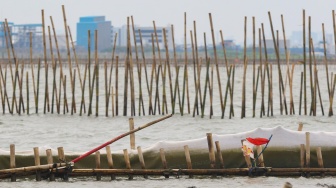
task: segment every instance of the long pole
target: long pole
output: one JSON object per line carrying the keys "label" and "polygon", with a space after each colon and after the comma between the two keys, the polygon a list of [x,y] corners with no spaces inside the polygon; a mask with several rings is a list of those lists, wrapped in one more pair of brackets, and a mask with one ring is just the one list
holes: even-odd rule
{"label": "long pole", "polygon": [[86,157],[95,152],[120,139],[131,134],[148,127],[159,122],[169,118],[172,117],[172,114],[165,116],[159,119],[153,121],[130,131],[122,134],[101,145],[89,151],[74,159],[71,162],[75,163]]}

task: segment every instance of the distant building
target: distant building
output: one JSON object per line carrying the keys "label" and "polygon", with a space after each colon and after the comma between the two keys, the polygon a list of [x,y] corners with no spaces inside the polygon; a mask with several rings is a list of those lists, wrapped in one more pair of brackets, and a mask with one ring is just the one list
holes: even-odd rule
{"label": "distant building", "polygon": [[[2,48],[6,48],[6,37],[4,36],[7,36],[7,42],[9,47],[11,45],[9,36],[10,37],[12,41],[13,45],[16,49],[29,49],[31,43],[31,45],[34,50],[38,50],[42,49],[43,45],[42,40],[42,24],[15,24],[12,22],[8,22],[8,26],[10,31],[10,36],[7,32],[7,30],[5,34],[4,25],[5,22],[0,22],[0,47]],[[31,34],[31,39],[30,37]]]}
{"label": "distant building", "polygon": [[[274,49],[274,44],[273,39],[266,39],[266,45],[267,49]],[[280,39],[279,42],[279,50],[282,51],[285,49],[285,44],[283,39]],[[289,48],[291,48],[291,42],[290,40],[286,40],[286,46],[289,51]]]}
{"label": "distant building", "polygon": [[[6,40],[4,30],[5,27],[4,26],[5,22],[0,22],[0,47],[2,48],[6,48]],[[8,22],[8,26],[10,29],[11,34],[12,32],[12,31],[14,23],[10,22]],[[6,34],[7,36],[8,38],[8,34]]]}
{"label": "distant building", "polygon": [[112,28],[111,21],[107,21],[105,20],[105,16],[89,16],[87,17],[80,17],[79,21],[77,24],[77,40],[76,42],[77,46],[82,48],[87,49],[88,45],[88,30],[90,30],[90,47],[93,51],[94,50],[95,42],[95,30],[97,30],[98,34],[97,38],[98,46],[97,45],[98,50],[102,50],[113,47],[112,46],[112,38],[111,40]]}
{"label": "distant building", "polygon": [[[14,45],[14,47],[19,48],[24,48],[29,49],[31,43],[33,49],[42,49],[43,47],[43,35],[42,24],[21,24],[17,25],[13,25],[13,32],[12,36]],[[30,33],[31,35],[31,41],[30,38]],[[46,33],[48,32],[46,29]]]}
{"label": "distant building", "polygon": [[[155,48],[157,45],[154,27],[143,27],[135,26],[134,31],[135,29],[135,36],[137,45],[139,46],[142,38],[142,42],[144,46],[152,46],[152,33],[153,35],[154,42]],[[164,50],[165,46],[164,45],[164,29],[165,31],[168,48],[171,49],[173,48],[172,43],[172,38],[171,27],[167,26],[168,27],[156,27],[157,39],[161,50]],[[113,33],[118,33],[118,37],[117,44],[119,46],[127,46],[127,26],[125,25],[120,28],[116,28]],[[130,33],[131,45],[134,46],[134,37],[132,27],[130,27]],[[140,37],[140,32],[141,34],[141,38]]]}

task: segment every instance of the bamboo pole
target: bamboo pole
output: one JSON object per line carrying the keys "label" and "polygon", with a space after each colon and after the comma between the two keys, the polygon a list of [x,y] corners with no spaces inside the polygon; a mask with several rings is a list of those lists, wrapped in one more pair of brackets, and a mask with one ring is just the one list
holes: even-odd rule
{"label": "bamboo pole", "polygon": [[88,156],[94,152],[99,150],[108,145],[124,137],[129,135],[130,134],[138,131],[148,127],[154,124],[164,120],[171,117],[172,115],[173,114],[166,116],[159,119],[155,120],[137,128],[132,131],[127,132],[120,135],[105,143],[87,152],[80,156],[75,159],[74,158],[71,162],[75,163],[84,158]]}
{"label": "bamboo pole", "polygon": [[172,38],[172,42],[174,55],[174,61],[176,73],[176,79],[174,89],[174,97],[172,113],[173,115],[175,112],[176,95],[177,92],[178,96],[176,97],[178,97],[179,107],[180,112],[182,112],[182,106],[180,94],[179,83],[178,78],[179,72],[179,68],[177,64],[177,58],[175,45],[174,32],[174,27],[175,26],[171,25]]}
{"label": "bamboo pole", "polygon": [[185,60],[184,71],[183,89],[182,96],[182,109],[181,114],[183,117],[184,113],[184,108],[185,92],[187,92],[187,98],[188,112],[190,115],[190,107],[189,98],[188,75],[188,64],[187,47],[187,38],[186,31],[187,33],[186,24],[186,11],[184,14],[184,62]]}
{"label": "bamboo pole", "polygon": [[[49,164],[53,164],[53,160],[52,153],[51,149],[47,149],[46,151],[47,159],[47,163]],[[55,175],[52,171],[48,172],[50,173],[49,180],[51,181],[55,181]]]}
{"label": "bamboo pole", "polygon": [[[289,53],[288,51],[287,53],[287,44],[285,31],[283,15],[281,15],[282,27],[283,34],[284,46],[285,50],[286,62],[290,61],[289,60],[288,52]],[[282,90],[283,98],[283,102],[285,107],[285,111],[286,115],[288,114],[287,110],[286,97],[286,92],[285,94],[286,87],[283,87]],[[288,63],[287,66],[287,74],[289,75]],[[282,82],[282,86],[283,84],[283,80],[282,75],[279,76],[281,76]],[[280,53],[279,50],[280,50],[278,46],[278,54]],[[280,74],[281,74],[281,68],[280,70]],[[279,57],[280,59],[280,54]]]}
{"label": "bamboo pole", "polygon": [[[139,145],[137,148],[139,160],[140,164],[142,169],[146,169],[145,163],[141,147]],[[144,177],[146,179],[149,177],[145,174]]]}
{"label": "bamboo pole", "polygon": [[114,88],[112,86],[111,99],[112,97],[111,101],[112,105],[111,103],[112,113],[113,118],[115,115],[115,97],[113,96],[115,96],[114,92]]}
{"label": "bamboo pole", "polygon": [[47,76],[48,72],[46,67],[47,67],[48,62],[47,62],[46,45],[46,41],[45,24],[44,15],[44,11],[43,9],[41,10],[42,14],[42,29],[43,49],[44,59],[45,75],[45,88],[44,105],[43,111],[44,115],[46,113],[47,101],[49,101],[49,99],[47,99],[48,95],[48,78]]}
{"label": "bamboo pole", "polygon": [[253,85],[252,83],[253,91],[253,110],[252,117],[255,117],[256,100],[256,94],[257,90],[255,80],[256,79],[255,74],[255,66],[256,56],[256,52],[255,35],[255,17],[252,17],[252,23],[253,39]]}
{"label": "bamboo pole", "polygon": [[207,138],[209,153],[210,164],[210,168],[213,169],[215,168],[216,161],[215,156],[214,146],[212,137],[212,133],[208,133],[206,134]]}
{"label": "bamboo pole", "polygon": [[[276,53],[277,63],[278,70],[279,86],[279,90],[280,106],[281,115],[282,113],[283,108],[282,106],[284,102],[284,106],[286,115],[287,115],[287,108],[285,95],[284,91],[284,87],[282,75],[280,64],[280,60],[279,49],[275,40],[275,37],[273,29],[273,25],[270,11],[268,12],[271,29],[273,39],[274,47]],[[284,100],[283,102],[282,100],[282,96]],[[283,29],[284,31],[284,26]],[[282,20],[283,22],[283,19]],[[285,41],[285,38],[284,39]],[[272,102],[273,104],[273,101]]]}
{"label": "bamboo pole", "polygon": [[216,68],[217,75],[217,79],[219,91],[219,94],[221,109],[223,115],[224,109],[223,98],[222,94],[220,74],[218,64],[218,62],[216,48],[216,44],[215,40],[213,24],[212,19],[211,13],[209,13],[210,26],[212,37],[213,47],[214,53],[214,57]]}
{"label": "bamboo pole", "polygon": [[161,114],[160,109],[160,104],[159,89],[159,83],[160,75],[161,65],[159,65],[157,70],[156,81],[156,90],[155,95],[154,99],[155,97],[154,108],[154,116],[156,113],[156,103],[158,106],[158,114]]}
{"label": "bamboo pole", "polygon": [[305,133],[306,137],[306,146],[305,148],[306,152],[306,167],[310,167],[310,133],[308,132]]}
{"label": "bamboo pole", "polygon": [[[57,55],[59,63],[60,73],[60,83],[63,82],[64,82],[63,79],[64,78],[63,71],[62,59],[60,53],[60,51],[58,47],[58,42],[56,33],[52,17],[50,15],[50,19],[53,31],[54,38],[57,51]],[[60,93],[59,91],[58,99],[59,103],[57,109],[58,115],[60,112],[61,95],[61,92]],[[59,90],[61,91],[61,87],[59,87]],[[55,60],[55,65],[57,65],[56,61]]]}
{"label": "bamboo pole", "polygon": [[130,37],[130,31],[131,33],[129,22],[129,17],[128,19],[128,25],[127,23],[128,31],[128,44],[127,48],[129,48],[128,53],[129,51],[129,57],[127,62],[129,67],[128,71],[129,71],[130,80],[131,104],[131,116],[135,116],[135,101],[134,84],[133,67],[132,49],[131,41]]}
{"label": "bamboo pole", "polygon": [[119,108],[118,102],[119,104],[118,97],[119,99],[118,94],[118,82],[119,84],[118,79],[118,68],[119,68],[118,64],[119,56],[116,56],[116,63],[115,78],[115,82],[116,88],[115,97],[116,95],[115,100],[116,100],[115,104],[116,104],[115,108],[116,116],[118,116]]}
{"label": "bamboo pole", "polygon": [[173,90],[172,83],[171,72],[169,53],[167,38],[166,34],[166,30],[164,28],[163,30],[164,42],[165,46],[166,58],[166,62],[168,70],[169,87],[170,91],[171,101],[171,108],[173,109],[174,105],[173,107],[174,100],[173,95]]}
{"label": "bamboo pole", "polygon": [[88,116],[91,115],[92,111],[92,105],[91,107],[92,100],[92,96],[91,89],[92,91],[91,78],[91,30],[88,30],[88,76],[89,84],[88,82],[89,86],[89,103],[88,112]]}
{"label": "bamboo pole", "polygon": [[[334,79],[333,84],[331,91],[331,98],[330,96],[331,100],[330,98],[329,113],[328,115],[329,117],[333,115],[333,111],[332,110],[333,106],[333,102],[335,90],[336,82],[336,75],[334,75]],[[332,75],[331,76],[332,78]]]}
{"label": "bamboo pole", "polygon": [[[123,151],[124,155],[125,165],[126,165],[126,169],[131,169],[131,166],[128,153],[127,149],[124,149]],[[133,179],[133,176],[131,175],[129,175],[129,180]]]}
{"label": "bamboo pole", "polygon": [[242,97],[241,118],[247,117],[246,116],[246,76],[247,64],[246,47],[247,49],[246,42],[246,33],[247,27],[246,29],[247,22],[247,18],[245,15],[244,22],[244,71],[243,75],[242,92]]}
{"label": "bamboo pole", "polygon": [[[135,148],[135,134],[133,133],[131,134],[130,135],[130,148],[134,150]],[[129,130],[132,131],[134,130],[134,120],[133,118],[129,118]]]}
{"label": "bamboo pole", "polygon": [[201,92],[201,84],[200,86],[201,82],[200,80],[201,74],[201,69],[202,59],[201,57],[200,61],[196,61],[198,62],[197,67],[197,83],[195,93],[196,93],[195,96],[194,106],[193,113],[193,117],[195,117],[196,106],[198,106],[198,97],[200,100],[201,111],[203,108]]}
{"label": "bamboo pole", "polygon": [[271,80],[271,76],[272,78],[269,68],[268,57],[267,50],[265,34],[264,30],[264,26],[265,25],[261,24],[262,29],[263,41],[264,45],[265,61],[265,65],[264,65],[266,70],[264,72],[264,80],[266,76],[265,73],[265,72],[267,73],[268,83],[269,92],[268,99],[268,109],[272,102],[272,99],[270,95],[271,93],[272,87],[271,82],[272,84]]}
{"label": "bamboo pole", "polygon": [[309,71],[310,77],[311,101],[310,115],[315,113],[316,106],[315,97],[315,85],[313,79],[313,72],[312,63],[313,59],[312,54],[313,53],[312,50],[313,50],[312,48],[311,31],[311,18],[312,17],[308,16],[308,38],[309,44],[308,42],[309,52]]}
{"label": "bamboo pole", "polygon": [[15,65],[15,73],[14,78],[13,89],[12,112],[13,114],[14,105],[13,107],[14,103],[16,108],[17,113],[19,113],[18,108],[18,106],[16,98],[16,93],[15,95],[16,89],[16,83],[20,81],[20,78],[18,69],[19,61],[18,61],[15,53],[14,46],[12,39],[11,31],[8,25],[7,19],[5,19],[6,26],[10,44],[11,46],[11,50],[12,52]]}
{"label": "bamboo pole", "polygon": [[210,58],[208,58],[207,61],[207,66],[206,75],[206,79],[204,89],[203,99],[202,110],[201,116],[203,119],[204,115],[205,104],[206,98],[206,91],[209,80],[209,72],[210,62]]}
{"label": "bamboo pole", "polygon": [[[19,107],[17,111],[20,116],[21,113],[21,104],[24,104],[23,103],[22,93],[22,84],[23,72],[24,68],[22,63],[21,66],[21,77],[18,72],[18,78],[19,76],[18,80],[19,94]],[[24,108],[24,106],[22,105],[23,107],[22,110],[23,108],[23,112],[25,111]]]}
{"label": "bamboo pole", "polygon": [[[95,152],[95,157],[96,169],[100,169],[101,167],[100,156],[100,152],[98,151]],[[101,175],[102,174],[98,173],[96,175],[96,180],[99,181],[101,180]]]}
{"label": "bamboo pole", "polygon": [[300,98],[299,102],[300,100],[299,105],[299,115],[301,115],[301,108],[302,104],[301,106],[302,100],[302,92],[303,88],[302,90],[304,83],[304,74],[305,73],[301,72],[301,80],[300,84],[301,82],[300,87]]}
{"label": "bamboo pole", "polygon": [[[14,85],[14,80],[12,67],[10,51],[9,49],[8,38],[10,38],[11,39],[8,28],[7,19],[5,19],[5,23],[3,23],[3,27],[4,31],[3,31],[5,36],[6,42],[6,46],[8,57],[8,65],[9,63],[11,77],[12,85]],[[11,109],[8,98],[8,94],[7,96],[8,108],[10,113],[13,113],[13,109]],[[5,95],[7,93],[6,86],[6,84],[4,84],[5,91]],[[7,31],[9,36],[7,38]],[[5,70],[7,71],[7,66]],[[13,99],[14,101],[14,98]]]}
{"label": "bamboo pole", "polygon": [[[28,74],[28,70],[26,73],[26,85],[27,99],[27,115],[29,115],[29,106],[30,108],[29,103],[29,89]],[[0,83],[0,88],[1,86],[1,81]]]}
{"label": "bamboo pole", "polygon": [[210,113],[209,118],[211,119],[213,115],[213,66],[211,66],[211,70],[209,83],[209,87],[210,103],[210,111],[209,115]]}
{"label": "bamboo pole", "polygon": [[[57,94],[56,85],[56,64],[54,58],[53,52],[52,43],[51,35],[50,26],[48,26],[48,33],[49,37],[50,51],[52,64],[53,80],[52,94],[51,107],[51,113],[55,112],[54,111],[54,106],[55,94]],[[56,106],[58,106],[58,99],[56,96]]]}
{"label": "bamboo pole", "polygon": [[326,73],[326,77],[328,92],[329,100],[330,98],[330,90],[329,75],[328,62],[326,48],[326,43],[325,34],[324,23],[322,23],[322,27],[323,41],[324,56],[324,60]]}
{"label": "bamboo pole", "polygon": [[62,103],[64,104],[63,107],[63,113],[64,115],[66,110],[68,113],[68,106],[65,104],[67,104],[66,89],[66,75],[64,75],[63,90],[64,90],[63,97],[64,102]]}
{"label": "bamboo pole", "polygon": [[224,168],[225,166],[224,167],[224,162],[221,150],[219,141],[215,141],[216,148],[217,154],[217,156],[219,160],[220,164],[220,168]]}
{"label": "bamboo pole", "polygon": [[[76,65],[78,74],[78,76],[80,83],[80,89],[82,89],[84,87],[83,84],[82,78],[78,62],[77,55],[75,48],[75,47],[72,37],[71,31],[69,26],[67,27],[68,29],[70,39],[73,52]],[[85,102],[86,101],[82,101],[84,104],[83,103],[85,109]],[[75,105],[74,110],[76,113],[76,107]],[[75,84],[75,81],[72,82]]]}
{"label": "bamboo pole", "polygon": [[[63,16],[64,24],[65,34],[66,40],[67,54],[69,70],[70,80],[70,85],[71,89],[75,88],[73,86],[74,82],[73,84],[72,66],[70,54],[69,40],[67,22],[65,10],[65,8],[63,4],[62,7]],[[73,107],[75,112],[76,110],[76,104],[74,100],[71,106],[72,109]]]}
{"label": "bamboo pole", "polygon": [[[12,69],[11,72],[12,76],[13,92],[11,113],[13,114],[14,112],[14,105],[15,103],[16,110],[18,113],[18,108],[16,98],[16,85],[18,78],[19,80],[18,69],[18,62],[16,57],[11,35],[9,26],[8,25],[7,19],[5,19],[6,26],[9,40],[11,47],[11,49],[13,56],[15,67],[14,79],[13,81],[13,76]],[[8,46],[7,44],[8,53],[9,55],[10,54],[9,50]],[[11,62],[9,62],[10,66],[11,69],[11,63]],[[9,56],[10,59],[10,55]]]}
{"label": "bamboo pole", "polygon": [[300,167],[303,168],[305,167],[305,146],[306,145],[302,144],[300,146]]}
{"label": "bamboo pole", "polygon": [[139,112],[138,113],[140,117],[141,113],[141,105],[142,107],[143,116],[145,114],[144,110],[144,106],[142,90],[141,77],[141,67],[139,61],[137,45],[136,39],[137,40],[135,32],[135,30],[133,16],[131,16],[132,28],[133,37],[134,41],[134,45],[136,57],[136,61],[138,77],[139,93],[139,109],[138,107]]}
{"label": "bamboo pole", "polygon": [[[15,146],[14,144],[10,144],[10,169],[14,169],[16,168],[15,153]],[[15,172],[11,174],[11,182],[15,182],[16,180],[16,176]]]}
{"label": "bamboo pole", "polygon": [[260,70],[261,89],[261,102],[260,113],[260,117],[261,119],[262,115],[265,115],[265,104],[264,100],[265,90],[265,75],[266,69],[265,62],[264,65],[264,69],[265,71],[262,71],[263,69],[262,51],[262,39],[261,30],[259,27],[258,31],[259,35],[259,50]]}
{"label": "bamboo pole", "polygon": [[[98,51],[98,30],[95,30],[95,75],[92,77],[96,78],[96,114],[95,112],[96,117],[98,116],[99,106],[99,68]],[[94,78],[93,81],[94,83]],[[92,91],[93,93],[93,90]]]}
{"label": "bamboo pole", "polygon": [[148,79],[147,68],[145,54],[143,44],[141,31],[139,28],[138,30],[140,41],[142,55],[143,65],[145,71],[145,75],[147,90],[149,96],[150,91]]}
{"label": "bamboo pole", "polygon": [[[305,21],[305,11],[303,8],[303,57],[304,55],[303,63],[304,67],[303,76],[304,82],[303,80],[304,86],[303,85],[304,90],[304,115],[307,115],[307,100],[306,83],[306,38]],[[301,105],[300,106],[301,108]]]}
{"label": "bamboo pole", "polygon": [[[110,146],[106,146],[105,149],[106,147],[106,152],[108,165],[109,169],[113,169],[114,168],[112,155],[111,151]],[[115,175],[111,175],[111,180],[115,180],[115,178],[116,180]]]}
{"label": "bamboo pole", "polygon": [[291,116],[293,114],[295,114],[294,102],[293,97],[293,82],[294,70],[295,64],[292,64],[291,74],[290,79],[290,112]]}
{"label": "bamboo pole", "polygon": [[[0,64],[0,70],[1,74],[0,81],[0,88],[1,98],[2,106],[3,114],[5,114],[5,98],[6,96],[4,91],[3,93],[2,88],[3,88],[2,85],[3,81],[2,76],[2,69]],[[5,89],[3,90],[5,91]]]}
{"label": "bamboo pole", "polygon": [[317,157],[318,165],[320,168],[324,168],[323,159],[321,149],[321,147],[317,147],[316,149]]}
{"label": "bamboo pole", "polygon": [[[186,145],[185,144],[184,149],[186,160],[187,168],[190,169],[192,169],[192,162],[191,161],[189,149],[188,145]],[[194,176],[190,174],[189,177],[190,178],[191,178]]]}
{"label": "bamboo pole", "polygon": [[84,73],[83,83],[83,87],[81,89],[82,96],[81,97],[80,111],[80,115],[79,113],[80,117],[82,115],[82,111],[83,107],[85,109],[84,103],[85,105],[84,99],[85,93],[84,95],[85,91],[85,86],[87,71],[88,66],[86,63]]}
{"label": "bamboo pole", "polygon": [[[167,106],[165,98],[166,94],[165,89],[165,77],[166,69],[162,70],[162,62],[159,43],[157,32],[156,28],[155,21],[153,21],[153,25],[154,31],[155,40],[157,47],[159,61],[159,65],[161,73],[162,81],[163,85],[162,89],[163,87],[162,96],[163,94],[162,101],[162,112],[164,115],[164,107]],[[166,67],[166,61],[164,67],[165,69]]]}
{"label": "bamboo pole", "polygon": [[[35,166],[40,166],[40,161],[39,148],[37,147],[35,147],[33,148],[34,152],[34,156]],[[36,181],[41,181],[41,173],[40,171],[36,171]]]}
{"label": "bamboo pole", "polygon": [[128,76],[129,60],[129,56],[130,52],[129,41],[128,43],[130,35],[129,32],[130,32],[129,27],[129,17],[127,17],[127,48],[125,66],[125,72],[124,76],[125,74],[124,87],[124,101],[123,112],[123,116],[127,116],[127,105],[128,89]]}
{"label": "bamboo pole", "polygon": [[[73,79],[73,83],[72,87],[73,85],[72,92],[72,103],[75,104],[75,88],[76,74],[76,69],[74,69]],[[71,114],[72,116],[75,111],[75,108],[71,108]]]}
{"label": "bamboo pole", "polygon": [[[115,52],[116,46],[117,36],[118,36],[116,32],[114,39],[114,43],[112,53],[111,63],[110,68],[111,66],[109,76],[108,90],[108,93],[106,97],[107,99],[106,104],[107,102],[106,116],[108,116],[108,109],[109,97],[111,94],[111,89],[112,73],[114,61]],[[112,106],[112,111],[114,110]]]}

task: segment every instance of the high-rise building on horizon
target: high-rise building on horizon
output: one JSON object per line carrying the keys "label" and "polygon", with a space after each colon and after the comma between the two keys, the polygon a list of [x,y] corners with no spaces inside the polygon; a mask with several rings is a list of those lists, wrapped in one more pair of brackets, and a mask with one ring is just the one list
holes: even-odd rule
{"label": "high-rise building on horizon", "polygon": [[112,35],[112,26],[111,21],[107,21],[105,20],[105,16],[87,16],[85,17],[81,17],[79,18],[79,22],[77,24],[77,38],[76,45],[82,49],[87,49],[88,47],[88,32],[90,29],[90,47],[93,51],[94,50],[95,44],[95,31],[97,31],[97,46],[98,50],[104,50],[110,48],[111,48],[112,44],[111,33]]}
{"label": "high-rise building on horizon", "polygon": [[[171,28],[170,26],[164,27],[156,27],[156,34],[155,36],[155,32],[154,27],[147,27],[135,26],[134,31],[135,29],[135,36],[137,45],[140,46],[140,42],[142,42],[143,46],[152,46],[152,40],[154,43],[156,47],[157,45],[157,41],[161,50],[164,50],[165,46],[164,36],[164,32],[165,30],[166,39],[168,47],[168,49],[172,49],[173,48],[172,43],[172,37]],[[114,33],[118,33],[117,43],[115,43],[119,46],[127,46],[127,25],[123,25],[122,27],[118,28],[114,28],[113,34]],[[134,36],[132,27],[130,25],[130,38],[132,46],[134,45]],[[152,39],[152,34],[153,36],[154,42]],[[156,35],[157,35],[157,39],[156,40]]]}

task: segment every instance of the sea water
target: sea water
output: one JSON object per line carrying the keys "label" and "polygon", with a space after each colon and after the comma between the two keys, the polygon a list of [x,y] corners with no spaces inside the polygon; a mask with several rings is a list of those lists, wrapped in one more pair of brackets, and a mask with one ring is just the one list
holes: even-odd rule
{"label": "sea water", "polygon": [[[173,117],[140,131],[135,134],[135,144],[143,148],[147,148],[160,141],[180,141],[205,137],[206,133],[223,134],[232,134],[252,130],[259,127],[269,128],[279,126],[297,131],[298,124],[302,121],[304,131],[323,131],[336,132],[335,117],[322,116],[320,108],[316,116],[298,115],[299,87],[299,76],[295,73],[294,98],[296,115],[281,115],[280,112],[277,86],[275,77],[273,89],[274,93],[274,116],[264,116],[260,119],[260,89],[257,98],[256,118],[252,117],[252,99],[251,89],[247,90],[246,118],[240,118],[241,104],[242,79],[238,75],[243,71],[238,69],[236,73],[234,103],[235,117],[229,118],[228,114],[230,108],[226,108],[226,113],[223,119],[221,118],[218,88],[215,81],[214,88],[214,115],[210,119],[208,99],[204,119],[199,116],[192,117],[192,111],[188,115],[186,105],[183,117],[179,111]],[[84,114],[80,117],[78,112],[73,115],[67,114],[43,113],[43,105],[39,105],[39,113],[35,115],[33,102],[30,103],[30,115],[7,114],[1,115],[0,121],[1,137],[0,148],[2,152],[9,151],[9,144],[15,144],[17,153],[32,153],[33,147],[56,148],[62,146],[66,152],[83,153],[129,130],[128,120],[131,114],[128,110],[128,116],[122,116],[122,102],[120,102],[119,116],[112,117],[111,110],[106,118],[103,105],[104,91],[100,92],[101,100],[98,116]],[[184,176],[178,177],[171,176],[168,180],[163,177],[150,177],[146,179],[137,176],[132,180],[118,176],[116,181],[111,181],[108,177],[103,177],[102,181],[96,181],[94,177],[72,178],[67,182],[60,180],[53,182],[43,181],[38,183],[33,179],[18,178],[18,181],[13,183],[8,180],[1,180],[0,187],[58,187],[62,186],[75,187],[202,187],[282,187],[285,182],[289,182],[295,187],[326,187],[336,186],[336,179],[332,177],[315,177],[311,178],[297,177],[240,177],[230,176],[213,178],[205,176],[190,178]],[[162,117],[162,115],[142,116],[134,116],[135,128]],[[110,145],[113,152],[129,148],[129,136]],[[320,81],[324,107],[326,113],[329,106],[326,91],[327,85],[323,85],[325,77],[321,76]],[[148,96],[145,95],[146,114],[148,114]],[[247,78],[247,87],[251,87],[252,80]],[[123,86],[119,90],[120,100],[122,100]],[[76,93],[77,107],[80,94]],[[194,101],[194,93],[189,97]],[[189,82],[190,88],[194,85]],[[252,77],[249,72],[248,77]]]}

